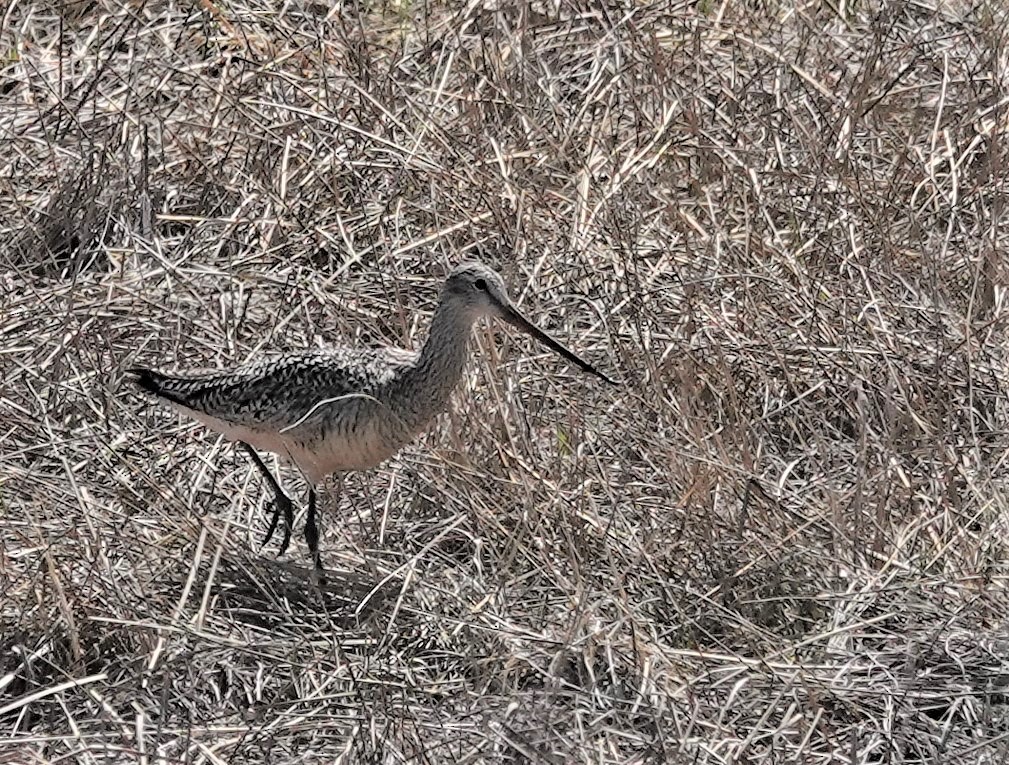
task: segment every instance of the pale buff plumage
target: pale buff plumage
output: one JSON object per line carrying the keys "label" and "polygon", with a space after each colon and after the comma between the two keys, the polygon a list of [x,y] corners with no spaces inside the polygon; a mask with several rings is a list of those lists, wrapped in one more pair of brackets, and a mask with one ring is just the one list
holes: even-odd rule
{"label": "pale buff plumage", "polygon": [[254,450],[258,449],[286,456],[296,464],[310,484],[306,538],[317,568],[321,568],[315,512],[315,485],[329,474],[373,468],[398,452],[447,407],[449,396],[464,372],[472,324],[482,316],[496,316],[522,329],[583,369],[609,382],[613,381],[532,325],[511,304],[499,274],[479,262],[467,262],[456,267],[447,279],[425,344],[419,353],[397,348],[312,350],[251,362],[230,370],[187,374],[166,374],[139,367],[129,370],[136,384],[229,439],[243,443],[275,491],[276,505],[266,541],[271,537],[281,513],[286,520],[281,555],[289,543],[293,505]]}

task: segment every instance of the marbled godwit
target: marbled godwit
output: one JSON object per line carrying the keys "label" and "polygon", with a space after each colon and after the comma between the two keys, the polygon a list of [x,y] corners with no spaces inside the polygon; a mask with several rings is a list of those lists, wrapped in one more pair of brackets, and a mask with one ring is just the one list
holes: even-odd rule
{"label": "marbled godwit", "polygon": [[524,331],[573,363],[609,383],[614,382],[528,321],[511,303],[500,275],[480,262],[466,262],[456,267],[446,280],[426,343],[419,353],[397,348],[311,350],[251,362],[230,370],[185,374],[167,374],[140,367],[128,370],[136,384],[229,439],[241,443],[272,488],[276,499],[264,546],[271,540],[281,514],[284,518],[284,535],[278,555],[289,547],[294,507],[255,449],[288,456],[310,483],[305,538],[317,569],[321,569],[316,518],[316,485],[329,474],[373,468],[392,456],[426,428],[432,419],[447,408],[449,396],[463,374],[472,324],[482,316],[495,316]]}

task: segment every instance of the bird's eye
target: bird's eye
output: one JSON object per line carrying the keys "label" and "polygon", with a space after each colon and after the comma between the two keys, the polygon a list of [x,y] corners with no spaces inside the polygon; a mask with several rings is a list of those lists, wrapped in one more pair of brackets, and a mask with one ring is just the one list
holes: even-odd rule
{"label": "bird's eye", "polygon": [[487,282],[483,279],[477,279],[474,283],[475,288],[482,291],[487,291],[488,287]]}

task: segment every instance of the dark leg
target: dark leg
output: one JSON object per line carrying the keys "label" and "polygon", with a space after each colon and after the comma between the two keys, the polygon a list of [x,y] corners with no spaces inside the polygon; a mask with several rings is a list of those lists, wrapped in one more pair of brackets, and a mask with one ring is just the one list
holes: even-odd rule
{"label": "dark leg", "polygon": [[290,498],[284,493],[279,484],[252,446],[243,442],[241,444],[250,456],[274,491],[275,497],[273,514],[263,544],[263,548],[269,543],[276,529],[281,513],[284,517],[284,534],[280,548],[278,552],[278,557],[283,555],[289,545],[293,523],[293,504]]}
{"label": "dark leg", "polygon": [[318,545],[319,539],[318,529],[316,521],[316,493],[314,487],[310,487],[309,491],[308,506],[308,511],[305,529],[305,539],[313,559],[316,570],[322,571],[321,558]]}

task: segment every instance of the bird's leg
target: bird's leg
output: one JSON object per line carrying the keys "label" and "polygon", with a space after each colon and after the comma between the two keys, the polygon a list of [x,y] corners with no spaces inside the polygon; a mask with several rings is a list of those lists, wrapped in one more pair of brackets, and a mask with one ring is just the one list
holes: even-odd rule
{"label": "bird's leg", "polygon": [[305,539],[313,559],[316,570],[322,571],[321,558],[319,550],[319,534],[316,519],[316,492],[313,485],[309,490],[307,518],[305,528]]}
{"label": "bird's leg", "polygon": [[242,445],[248,453],[274,491],[275,497],[273,514],[262,546],[265,547],[270,541],[276,529],[281,513],[284,517],[284,533],[281,545],[278,553],[278,557],[283,555],[289,545],[293,523],[293,504],[290,498],[284,493],[279,484],[252,446],[242,441]]}

